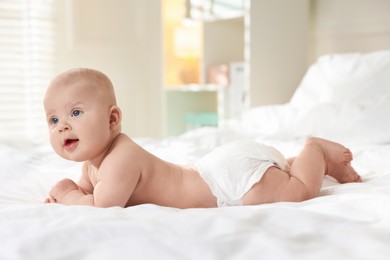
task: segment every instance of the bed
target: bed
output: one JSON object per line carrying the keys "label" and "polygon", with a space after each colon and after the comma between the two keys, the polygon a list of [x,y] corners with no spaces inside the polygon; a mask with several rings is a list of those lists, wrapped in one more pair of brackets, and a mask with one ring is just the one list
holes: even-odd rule
{"label": "bed", "polygon": [[66,161],[56,156],[47,143],[31,143],[5,142],[0,145],[0,259],[390,259],[390,122],[387,116],[390,112],[390,50],[364,54],[358,53],[327,55],[321,57],[309,69],[290,102],[285,104],[252,108],[244,112],[241,119],[227,128],[216,128],[208,127],[192,130],[178,137],[159,140],[148,138],[135,139],[140,145],[163,159],[182,164],[194,161],[218,145],[242,138],[250,138],[276,147],[287,156],[293,155],[299,150],[306,136],[320,136],[341,142],[350,147],[354,154],[353,166],[362,175],[363,183],[338,184],[334,179],[326,177],[319,197],[300,203],[283,202],[253,206],[204,209],[177,209],[148,204],[123,209],[116,207],[104,209],[82,206],[68,206],[42,203],[52,185],[63,177],[78,179],[81,165]]}

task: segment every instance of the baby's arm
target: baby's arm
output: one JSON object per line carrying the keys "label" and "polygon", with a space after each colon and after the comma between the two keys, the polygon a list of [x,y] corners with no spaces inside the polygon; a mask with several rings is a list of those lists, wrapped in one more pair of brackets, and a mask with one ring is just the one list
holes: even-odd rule
{"label": "baby's arm", "polygon": [[[49,198],[44,202],[49,203],[54,203],[69,204],[74,204],[93,205],[93,199],[92,195],[88,195],[79,189],[79,186],[73,181],[69,179],[63,179],[54,186],[49,193]],[[72,203],[76,201],[79,203]]]}
{"label": "baby's arm", "polygon": [[[84,163],[82,171],[82,175],[79,181],[78,185],[73,181],[69,179],[64,179],[59,182],[55,185],[53,187],[49,193],[49,198],[45,199],[45,203],[51,203],[72,204],[76,204],[93,205],[93,198],[91,194],[93,193],[93,187],[88,174],[88,167],[86,163]],[[74,203],[76,201],[79,203]]]}
{"label": "baby's arm", "polygon": [[[98,182],[95,186],[94,191],[94,205],[100,207],[109,207],[116,206],[125,207],[133,193],[140,179],[141,171],[138,163],[142,160],[143,154],[130,154],[123,149],[117,148],[108,155],[100,166],[98,173],[100,177]],[[133,158],[130,162],[129,158]]]}
{"label": "baby's arm", "polygon": [[[58,203],[72,205],[88,205],[100,207],[109,207],[116,206],[125,207],[129,199],[137,185],[141,175],[141,171],[138,166],[137,162],[141,160],[143,155],[138,154],[137,152],[132,155],[125,149],[118,147],[109,153],[101,164],[97,174],[98,181],[93,190],[93,195],[89,187],[90,181],[87,167],[84,167],[82,177],[79,183],[80,187],[75,183],[68,179],[66,179],[57,184],[51,191],[50,196]],[[132,162],[129,162],[129,158],[133,158]]]}

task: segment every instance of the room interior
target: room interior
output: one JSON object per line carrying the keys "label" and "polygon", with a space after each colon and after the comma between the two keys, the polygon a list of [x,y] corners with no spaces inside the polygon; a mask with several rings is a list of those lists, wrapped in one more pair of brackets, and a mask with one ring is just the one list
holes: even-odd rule
{"label": "room interior", "polygon": [[[388,118],[390,109],[390,0],[154,0],[0,0],[0,56],[0,117],[0,259],[298,259],[388,259],[390,254],[390,124]],[[84,163],[64,159],[54,152],[49,142],[42,98],[52,77],[60,72],[73,67],[89,67],[103,71],[112,79],[123,116],[123,133],[132,138],[135,144],[165,161],[196,168],[195,163],[218,146],[242,139],[250,140],[274,147],[287,158],[297,155],[308,137],[317,136],[340,142],[351,150],[354,159],[350,163],[360,175],[362,182],[340,183],[328,174],[324,176],[319,196],[302,202],[283,201],[274,203],[226,207],[181,209],[148,203],[124,208],[119,206],[105,208],[44,202],[53,186],[64,178],[78,181]],[[132,156],[127,162],[130,170],[136,161]],[[78,139],[74,152],[84,143]]]}
{"label": "room interior", "polygon": [[[240,15],[245,17],[245,33],[246,41],[244,49],[246,57],[241,61],[246,63],[246,86],[249,96],[246,106],[251,107],[260,105],[279,104],[288,102],[302,79],[308,67],[322,54],[360,51],[364,52],[389,47],[389,24],[386,11],[390,8],[388,1],[375,0],[375,3],[363,0],[355,1],[317,0],[277,1],[260,0],[258,1],[242,1],[248,10]],[[115,5],[105,1],[82,0],[84,1],[57,1],[58,35],[58,40],[56,72],[75,66],[87,66],[100,69],[110,75],[117,89],[119,102],[124,112],[124,131],[130,135],[138,137],[143,136],[161,137],[168,136],[167,127],[167,93],[164,81],[165,77],[162,17],[163,1],[117,1]],[[208,44],[223,44],[218,41],[223,32],[215,40],[209,35],[205,36]],[[207,68],[201,68],[200,78],[206,73]],[[207,64],[208,54],[204,52],[203,62]],[[210,102],[204,102],[205,107],[210,106]],[[205,99],[214,99],[209,96]]]}

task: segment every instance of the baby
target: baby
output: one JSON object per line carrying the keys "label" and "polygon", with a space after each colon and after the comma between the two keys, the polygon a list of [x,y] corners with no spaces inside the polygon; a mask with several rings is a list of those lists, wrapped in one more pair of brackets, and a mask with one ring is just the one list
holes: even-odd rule
{"label": "baby", "polygon": [[146,151],[121,131],[121,110],[117,105],[114,90],[111,82],[107,76],[98,71],[90,69],[72,69],[57,76],[48,87],[44,100],[44,105],[49,131],[51,144],[56,153],[66,159],[83,163],[81,177],[77,183],[69,179],[62,180],[53,186],[45,202],[72,205],[88,205],[100,207],[110,207],[114,206],[125,207],[147,203],[180,208],[210,207],[234,205],[250,205],[283,201],[302,201],[318,196],[324,175],[328,174],[341,183],[362,181],[351,165],[352,154],[348,149],[337,143],[318,138],[307,139],[300,153],[295,157],[287,160],[274,148],[248,140],[235,142],[219,147],[194,164],[186,166],[176,165],[161,159]]}

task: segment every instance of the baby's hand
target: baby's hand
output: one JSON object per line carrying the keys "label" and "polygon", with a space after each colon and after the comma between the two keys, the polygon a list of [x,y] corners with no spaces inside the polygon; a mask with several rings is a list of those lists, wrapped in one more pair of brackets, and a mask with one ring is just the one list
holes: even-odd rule
{"label": "baby's hand", "polygon": [[70,192],[75,190],[79,190],[79,188],[77,184],[73,181],[69,179],[64,179],[59,182],[53,186],[53,187],[49,193],[49,198],[48,198],[43,202],[48,203],[61,203],[64,197]]}

